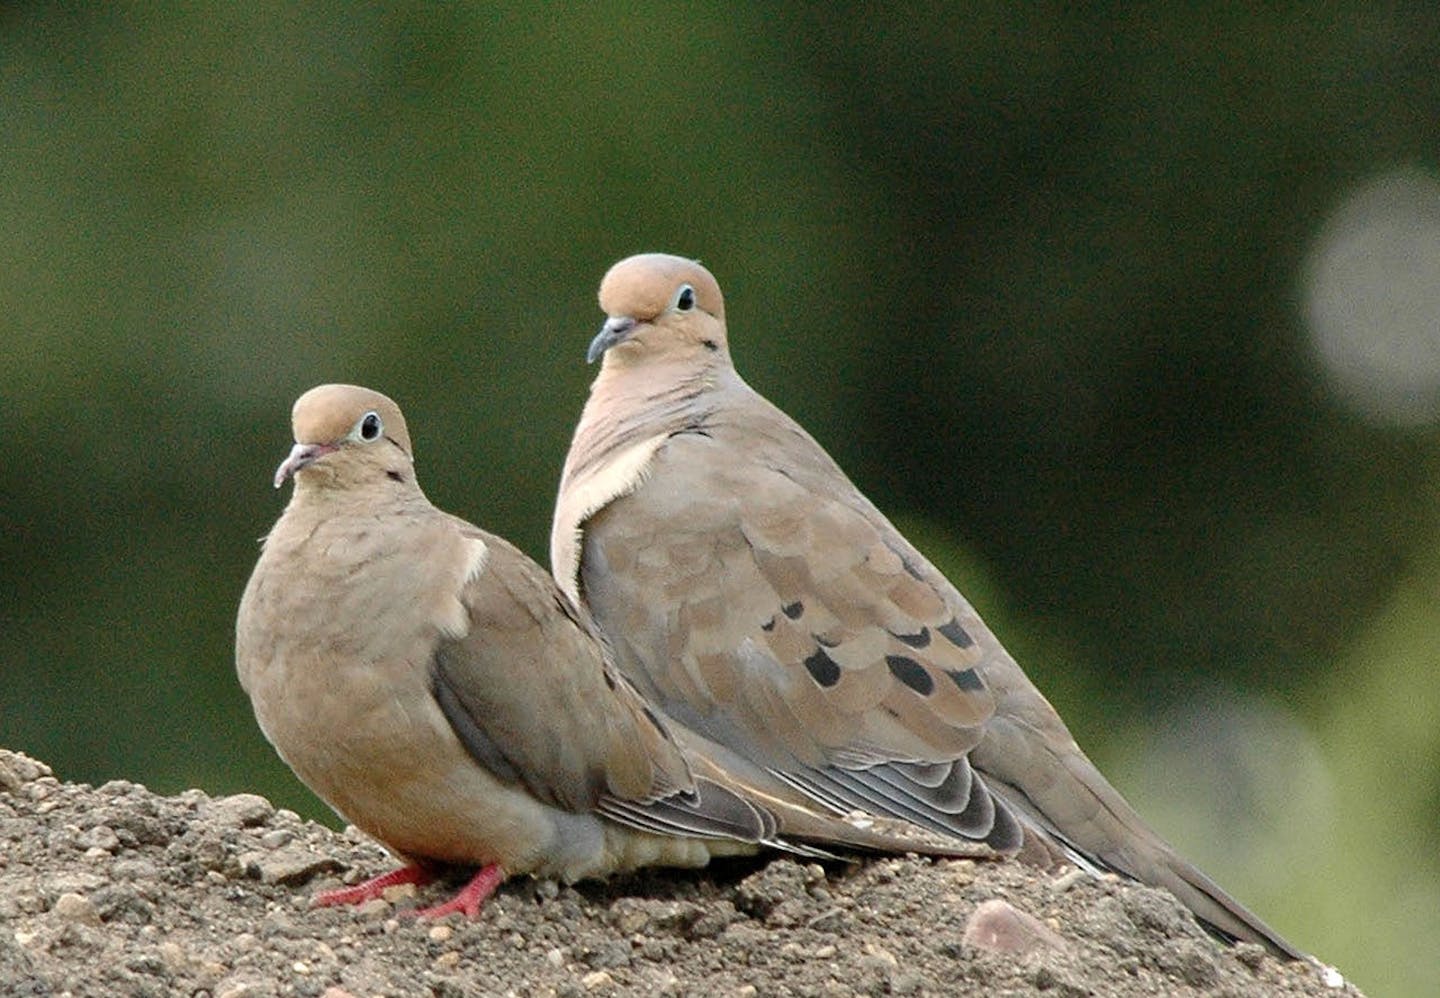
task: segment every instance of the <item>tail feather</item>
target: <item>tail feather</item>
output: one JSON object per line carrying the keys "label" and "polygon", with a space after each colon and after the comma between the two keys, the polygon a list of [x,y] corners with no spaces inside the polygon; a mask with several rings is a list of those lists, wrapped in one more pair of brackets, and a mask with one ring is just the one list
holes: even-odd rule
{"label": "tail feather", "polygon": [[1040,785],[1022,786],[995,773],[1006,769],[1003,751],[988,751],[984,744],[971,756],[978,770],[995,793],[1012,807],[1027,825],[1058,843],[1071,861],[1092,871],[1111,871],[1134,880],[1169,890],[1208,928],[1227,940],[1255,942],[1286,959],[1302,959],[1306,956],[1192,864],[1180,857],[1139,815],[1080,751],[1052,752],[1048,765],[1030,770],[1046,774]]}

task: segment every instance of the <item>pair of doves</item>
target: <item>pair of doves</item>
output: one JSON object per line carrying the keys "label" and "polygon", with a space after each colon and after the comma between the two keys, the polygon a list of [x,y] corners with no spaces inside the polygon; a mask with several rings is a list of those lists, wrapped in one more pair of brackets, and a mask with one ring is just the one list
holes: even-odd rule
{"label": "pair of doves", "polygon": [[554,578],[511,544],[431,505],[416,480],[411,440],[401,411],[387,396],[357,386],[325,385],[305,393],[293,407],[294,447],[274,477],[295,482],[291,501],[269,535],[239,607],[237,669],[263,732],[302,781],[409,865],[368,882],[320,895],[327,904],[364,901],[396,883],[425,883],[442,864],[480,868],[455,899],[423,913],[475,912],[508,873],[576,880],[652,865],[703,866],[710,858],[773,848],[815,857],[861,851],[1026,859],[1046,867],[1066,862],[1167,888],[1222,937],[1261,943],[1282,958],[1302,955],[1155,834],[1080,750],[1061,719],[955,587],[864,497],[812,436],[742,381],[730,361],[721,288],[698,262],[652,253],[616,263],[599,287],[605,322],[589,353],[602,361],[564,467],[550,543]]}

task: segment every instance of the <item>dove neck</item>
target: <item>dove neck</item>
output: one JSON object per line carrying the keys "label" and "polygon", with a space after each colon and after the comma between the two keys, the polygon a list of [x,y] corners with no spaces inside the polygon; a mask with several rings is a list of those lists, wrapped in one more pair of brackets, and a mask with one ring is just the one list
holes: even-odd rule
{"label": "dove neck", "polygon": [[324,520],[338,515],[353,514],[377,516],[411,511],[429,506],[428,500],[407,468],[398,480],[388,476],[378,481],[355,482],[334,474],[313,474],[321,469],[307,469],[296,477],[296,486],[286,511],[287,516]]}
{"label": "dove neck", "polygon": [[573,468],[642,440],[694,428],[704,423],[715,409],[714,396],[732,385],[744,385],[730,366],[683,363],[651,363],[644,365],[614,365],[607,363],[594,382],[575,435],[570,464]]}

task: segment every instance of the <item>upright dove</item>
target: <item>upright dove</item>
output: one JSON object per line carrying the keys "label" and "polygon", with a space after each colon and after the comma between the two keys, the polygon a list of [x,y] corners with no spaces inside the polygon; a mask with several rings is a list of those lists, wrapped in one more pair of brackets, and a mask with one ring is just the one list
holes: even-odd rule
{"label": "upright dove", "polygon": [[1110,871],[1169,890],[1223,937],[1258,942],[1284,958],[1302,955],[1155,834],[1081,751],[1059,716],[955,587],[879,512],[807,432],[743,381],[731,363],[721,290],[712,274],[694,260],[648,253],[617,262],[600,283],[599,303],[607,318],[589,347],[589,361],[603,358],[565,462],[551,537],[552,570],[563,591],[591,614],[614,648],[617,665],[647,699],[679,723],[737,754],[837,815],[856,811],[908,821],[945,839],[957,853],[979,843],[1002,855],[1022,854],[1045,865],[1064,858],[1091,872]]}
{"label": "upright dove", "polygon": [[377,392],[350,385],[323,385],[303,394],[293,408],[294,447],[275,472],[275,487],[294,478],[293,496],[267,538],[238,610],[236,668],[263,732],[297,776],[345,818],[384,844],[408,865],[355,887],[320,894],[319,904],[357,903],[399,882],[425,883],[442,864],[480,868],[472,881],[453,899],[421,914],[475,913],[506,874],[530,873],[572,880],[650,865],[697,866],[716,855],[753,852],[763,844],[813,853],[801,840],[901,849],[925,844],[907,825],[838,818],[740,758],[723,767],[726,751],[662,719],[614,669],[602,644],[544,570],[511,544],[431,505],[417,483],[407,425],[394,402]]}

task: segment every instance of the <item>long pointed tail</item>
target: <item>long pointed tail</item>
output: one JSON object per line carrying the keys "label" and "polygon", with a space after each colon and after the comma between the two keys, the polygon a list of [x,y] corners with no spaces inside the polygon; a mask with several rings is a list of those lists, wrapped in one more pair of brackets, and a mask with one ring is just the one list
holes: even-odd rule
{"label": "long pointed tail", "polygon": [[[1028,825],[1059,843],[1069,858],[1087,868],[1112,871],[1170,891],[1212,930],[1229,939],[1260,943],[1282,958],[1303,959],[1303,954],[1192,864],[1180,857],[1138,814],[1072,742],[1066,751],[1055,751],[1048,741],[1029,734],[1024,740],[1029,747],[1018,754],[1002,731],[992,731],[970,757],[993,791],[1014,808]],[[1043,744],[1049,759],[1036,759],[1037,744]],[[1030,764],[1016,767],[1017,758]]]}

